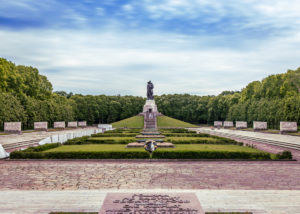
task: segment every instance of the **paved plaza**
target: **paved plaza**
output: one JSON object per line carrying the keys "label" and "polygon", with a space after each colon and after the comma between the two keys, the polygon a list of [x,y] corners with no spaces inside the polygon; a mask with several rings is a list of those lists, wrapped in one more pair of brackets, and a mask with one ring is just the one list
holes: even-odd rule
{"label": "paved plaza", "polygon": [[160,162],[138,161],[52,161],[0,161],[0,190],[69,190],[92,189],[180,189],[244,189],[261,190],[265,189],[290,190],[300,190],[300,164],[295,161],[204,161]]}
{"label": "paved plaza", "polygon": [[[242,211],[249,211],[255,214],[300,214],[300,151],[291,150],[296,161],[203,161],[159,161],[137,160],[56,160],[0,160],[0,197],[2,201],[0,205],[0,213],[8,214],[31,213],[47,214],[52,211],[98,212],[101,207],[107,193],[115,192],[124,193],[167,193],[182,192],[195,193],[205,211],[229,211],[233,212]],[[275,153],[285,150],[286,148],[244,140],[241,142],[254,144],[259,149]],[[245,133],[240,130],[235,133]],[[31,135],[39,136],[35,133]]]}

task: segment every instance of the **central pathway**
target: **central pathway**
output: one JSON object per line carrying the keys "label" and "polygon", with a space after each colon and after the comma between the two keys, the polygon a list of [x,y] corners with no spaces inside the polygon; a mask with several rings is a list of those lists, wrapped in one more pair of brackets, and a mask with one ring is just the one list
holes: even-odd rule
{"label": "central pathway", "polygon": [[128,161],[0,161],[0,190],[70,190],[93,189],[201,189],[224,189],[279,190],[300,190],[300,163],[293,161],[221,161],[170,162]]}

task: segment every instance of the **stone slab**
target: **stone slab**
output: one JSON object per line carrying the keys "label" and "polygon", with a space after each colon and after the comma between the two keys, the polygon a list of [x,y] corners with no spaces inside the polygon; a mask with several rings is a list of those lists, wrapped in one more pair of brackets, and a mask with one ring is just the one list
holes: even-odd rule
{"label": "stone slab", "polygon": [[228,128],[233,127],[233,121],[224,121],[223,126],[225,127],[223,128]]}
{"label": "stone slab", "polygon": [[[174,144],[173,144],[169,142],[164,142],[162,143],[158,142],[157,145],[160,148],[175,148]],[[134,142],[133,143],[129,143],[126,147],[127,148],[131,148],[144,147],[144,143]]]}
{"label": "stone slab", "polygon": [[115,214],[120,213],[124,214],[139,213],[153,213],[192,214],[204,214],[204,212],[197,197],[194,193],[157,193],[153,194],[149,193],[108,193],[105,199],[99,214]]}
{"label": "stone slab", "polygon": [[297,132],[297,127],[298,129],[297,125],[297,122],[285,122],[281,121],[280,124],[280,132]]}
{"label": "stone slab", "polygon": [[34,122],[34,130],[43,130],[47,131],[48,129],[48,122]]}
{"label": "stone slab", "polygon": [[267,128],[267,122],[255,121],[253,123],[253,129],[256,130],[266,130]]}
{"label": "stone slab", "polygon": [[78,127],[86,127],[87,126],[87,122],[85,121],[79,121],[78,123]]}
{"label": "stone slab", "polygon": [[60,128],[64,129],[66,124],[65,125],[65,121],[57,121],[59,122],[54,122],[54,128]]}
{"label": "stone slab", "polygon": [[21,133],[21,122],[5,122],[4,125],[4,132],[7,133]]}
{"label": "stone slab", "polygon": [[112,130],[113,129],[111,124],[98,124],[98,128],[104,128],[106,132],[107,131]]}
{"label": "stone slab", "polygon": [[221,121],[214,121],[214,127],[222,127],[223,126],[223,122]]}
{"label": "stone slab", "polygon": [[[202,209],[206,212],[216,212],[220,211],[235,212],[243,212],[247,211],[256,214],[300,214],[300,191],[282,190],[205,190],[161,189],[149,190],[143,189],[142,192],[151,194],[186,193],[195,193],[201,204]],[[52,212],[99,212],[106,197],[107,193],[133,193],[140,192],[140,189],[124,190],[99,189],[95,190],[81,190],[73,191],[69,190],[57,191],[0,191],[0,196],[1,200],[0,209],[0,214],[38,214],[48,214]]]}
{"label": "stone slab", "polygon": [[157,105],[156,105],[154,100],[146,100],[146,102],[143,108],[143,111],[144,113],[149,111],[150,108],[151,110],[151,112],[156,113],[158,112]]}
{"label": "stone slab", "polygon": [[78,126],[77,121],[71,121],[69,122],[68,123],[68,127],[71,128],[77,128]]}
{"label": "stone slab", "polygon": [[247,128],[247,122],[245,121],[236,121],[236,128],[239,129]]}

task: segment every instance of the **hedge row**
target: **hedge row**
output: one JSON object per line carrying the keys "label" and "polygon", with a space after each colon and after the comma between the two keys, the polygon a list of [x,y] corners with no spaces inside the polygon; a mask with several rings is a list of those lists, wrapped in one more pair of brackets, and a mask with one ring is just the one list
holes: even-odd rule
{"label": "hedge row", "polygon": [[[80,151],[76,152],[35,152],[29,149],[22,151],[15,151],[11,153],[10,158],[13,159],[146,159],[150,158],[149,154],[145,151],[106,151],[84,152]],[[235,152],[213,151],[171,151],[157,150],[152,154],[152,158],[157,159],[271,159],[271,155],[269,153],[259,152],[261,153],[241,152]],[[289,159],[289,156],[284,158]]]}
{"label": "hedge row", "polygon": [[159,131],[162,133],[196,133],[196,131],[190,131],[186,129],[180,128],[176,129],[160,129]]}
{"label": "hedge row", "polygon": [[105,131],[105,133],[138,133],[142,131],[142,129],[115,129],[113,130]]}
{"label": "hedge row", "polygon": [[147,159],[149,158],[149,154],[145,151],[126,151],[122,152],[110,151],[85,152],[32,152],[16,151],[11,153],[10,158],[13,159]]}
{"label": "hedge row", "polygon": [[123,139],[119,140],[115,139],[111,138],[113,139],[108,139],[94,138],[90,138],[83,144],[126,144],[131,143],[136,141],[136,139],[135,138],[129,139]]}
{"label": "hedge row", "polygon": [[164,141],[169,142],[170,142],[174,144],[210,144],[227,145],[234,145],[243,146],[243,143],[238,142],[233,140],[221,139],[207,138],[191,139],[193,140],[186,139],[182,140],[180,139],[176,139],[168,138]]}
{"label": "hedge row", "polygon": [[169,137],[211,137],[211,135],[203,133],[198,133],[200,134],[194,133],[162,133],[164,136]]}
{"label": "hedge row", "polygon": [[44,151],[58,147],[62,144],[59,143],[54,143],[50,144],[46,144],[34,147],[30,147],[22,151],[25,152],[39,152]]}
{"label": "hedge row", "polygon": [[108,133],[106,132],[104,133],[93,134],[92,137],[134,137],[139,134],[141,133]]}
{"label": "hedge row", "polygon": [[271,155],[268,153],[260,152],[262,153],[241,152],[234,152],[214,151],[169,151],[157,150],[152,154],[152,158],[159,159],[271,159]]}

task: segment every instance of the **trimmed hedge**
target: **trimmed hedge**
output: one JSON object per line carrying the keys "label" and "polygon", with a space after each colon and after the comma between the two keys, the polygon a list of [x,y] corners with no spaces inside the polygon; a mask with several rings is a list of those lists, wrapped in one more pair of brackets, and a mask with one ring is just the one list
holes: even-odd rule
{"label": "trimmed hedge", "polygon": [[94,138],[90,138],[84,143],[87,144],[126,144],[131,143],[136,141],[136,139],[135,138],[127,139],[118,140],[111,138],[113,139],[108,139]]}
{"label": "trimmed hedge", "polygon": [[198,133],[200,134],[194,133],[162,133],[164,136],[169,137],[211,137],[211,135],[203,133]]}
{"label": "trimmed hedge", "polygon": [[186,129],[180,128],[176,129],[160,129],[159,131],[163,133],[196,133],[196,131],[190,131]]}
{"label": "trimmed hedge", "polygon": [[84,137],[72,138],[74,139],[70,139],[66,142],[62,144],[66,145],[75,145],[86,144],[88,139],[91,137],[89,136],[82,136]]}
{"label": "trimmed hedge", "polygon": [[[61,146],[61,144],[59,143],[54,143],[50,144],[46,144],[34,147],[29,147],[26,149],[22,151],[24,152],[39,152],[55,148]],[[11,155],[13,153],[12,151]]]}
{"label": "trimmed hedge", "polygon": [[161,159],[271,159],[271,155],[269,153],[265,153],[261,152],[262,153],[241,152],[234,152],[214,151],[169,151],[157,150],[153,152],[152,157],[152,158]]}
{"label": "trimmed hedge", "polygon": [[183,139],[176,139],[168,138],[164,141],[169,142],[170,142],[174,144],[211,144],[228,145],[234,145],[243,146],[243,143],[235,141],[236,140],[226,139],[227,138],[223,139],[207,138],[191,139],[187,139],[189,138]]}
{"label": "trimmed hedge", "polygon": [[90,135],[93,137],[134,137],[140,133],[99,133],[97,134]]}
{"label": "trimmed hedge", "polygon": [[34,152],[14,151],[16,152],[12,152],[10,158],[13,159],[147,159],[149,158],[149,154],[145,151],[126,151],[122,152],[108,151],[86,152]]}
{"label": "trimmed hedge", "polygon": [[276,154],[276,158],[281,159],[287,159],[291,160],[293,157],[292,158],[292,153],[290,151],[286,150],[280,153]]}
{"label": "trimmed hedge", "polygon": [[115,129],[113,130],[105,131],[105,133],[138,133],[142,131],[142,129]]}

